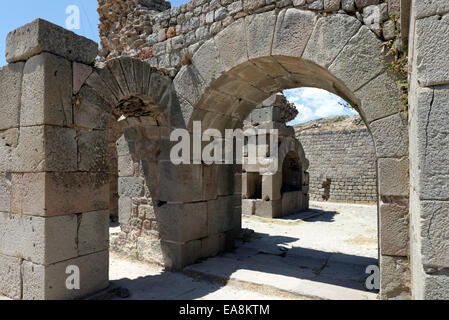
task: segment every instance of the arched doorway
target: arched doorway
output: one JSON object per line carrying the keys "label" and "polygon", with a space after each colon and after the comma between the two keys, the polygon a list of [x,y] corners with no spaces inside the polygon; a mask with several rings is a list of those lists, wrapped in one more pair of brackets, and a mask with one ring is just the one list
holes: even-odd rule
{"label": "arched doorway", "polygon": [[[385,70],[384,58],[380,48],[381,42],[375,34],[353,17],[345,15],[333,15],[329,17],[317,17],[314,13],[295,9],[285,9],[278,14],[271,12],[255,15],[247,20],[239,20],[230,25],[213,39],[206,41],[194,55],[192,64],[182,68],[174,80],[174,85],[179,98],[190,115],[186,124],[188,128],[195,121],[202,121],[203,127],[220,129],[241,127],[242,119],[246,117],[253,108],[276,91],[304,86],[320,88],[336,94],[351,104],[359,113],[373,137],[378,161],[378,174],[380,218],[381,272],[402,264],[408,251],[406,240],[395,238],[396,243],[390,242],[394,237],[387,228],[382,228],[383,221],[388,221],[391,212],[388,208],[398,205],[408,210],[404,205],[408,196],[407,122],[401,112],[399,88],[394,75]],[[403,283],[400,290],[407,291],[408,284]],[[334,25],[346,27],[338,32]],[[319,39],[333,39],[327,42]],[[386,290],[384,297],[390,297]],[[397,294],[391,289],[391,295]]]}

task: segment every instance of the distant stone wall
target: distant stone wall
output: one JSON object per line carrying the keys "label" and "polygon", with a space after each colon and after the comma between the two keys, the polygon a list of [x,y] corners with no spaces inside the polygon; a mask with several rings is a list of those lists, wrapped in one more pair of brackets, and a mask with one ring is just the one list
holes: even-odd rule
{"label": "distant stone wall", "polygon": [[297,133],[298,138],[302,144],[306,155],[310,162],[309,172],[310,176],[310,200],[319,201],[324,200],[338,202],[361,203],[367,202],[372,203],[376,202],[377,197],[376,186],[376,158],[372,139],[366,128],[359,128],[334,131],[310,132]]}

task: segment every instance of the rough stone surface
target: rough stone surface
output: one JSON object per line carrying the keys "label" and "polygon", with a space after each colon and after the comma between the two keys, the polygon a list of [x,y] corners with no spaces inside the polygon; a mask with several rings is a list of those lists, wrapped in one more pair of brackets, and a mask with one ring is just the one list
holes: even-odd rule
{"label": "rough stone surface", "polygon": [[313,12],[297,10],[298,9],[287,9],[280,12],[276,24],[275,32],[272,47],[272,55],[280,55],[296,57],[300,57],[302,54],[312,33],[317,18]]}
{"label": "rough stone surface", "polygon": [[1,213],[0,218],[1,222],[0,227],[0,235],[3,239],[0,242],[0,254],[16,257],[37,263],[46,265],[78,256],[76,238],[77,240],[77,219],[75,215],[48,218],[38,217],[30,217],[13,214],[12,215]]}
{"label": "rough stone surface", "polygon": [[444,118],[449,109],[449,86],[441,86],[434,89],[426,88],[417,90],[416,124],[413,129],[416,146],[414,150],[418,160],[417,165],[420,171],[416,171],[417,177],[417,191],[420,199],[426,199],[445,200],[449,198],[448,186],[449,168],[447,165],[447,160],[449,156],[447,136],[449,132],[445,124]]}
{"label": "rough stone surface", "polygon": [[2,116],[0,119],[0,130],[12,128],[16,128],[19,126],[20,116],[21,94],[22,82],[22,78],[24,63],[15,63],[0,68],[0,99],[2,106]]}
{"label": "rough stone surface", "polygon": [[245,19],[246,27],[246,31],[248,46],[248,57],[251,59],[270,55],[270,51],[274,33],[276,20],[276,16],[274,12],[270,10],[270,12],[249,16]]}
{"label": "rough stone surface", "polygon": [[449,231],[447,227],[449,218],[449,206],[447,202],[433,201],[423,201],[420,206],[421,232],[420,236],[421,242],[421,246],[422,262],[426,271],[427,267],[430,271],[429,273],[437,273],[443,269],[449,269],[449,244],[448,237]]}
{"label": "rough stone surface", "polygon": [[9,33],[6,42],[6,60],[10,63],[18,61],[22,61],[27,59],[42,52],[50,52],[66,58],[71,61],[78,61],[87,64],[92,64],[97,55],[98,47],[96,43],[86,38],[77,35],[60,27],[41,19],[37,19],[32,22],[21,27]]}
{"label": "rough stone surface", "polygon": [[19,259],[16,257],[4,255],[0,254],[0,278],[3,281],[0,281],[0,292],[4,295],[10,298],[15,299],[22,299],[21,276],[21,265]]}
{"label": "rough stone surface", "polygon": [[22,98],[22,105],[20,121],[21,126],[42,125],[42,124],[68,126],[72,124],[72,70],[70,62],[64,59],[45,52],[29,59],[26,63],[24,69]]}
{"label": "rough stone surface", "polygon": [[[82,298],[106,288],[109,284],[108,278],[109,264],[109,251],[100,252],[68,260],[47,266],[40,265],[25,261],[23,265],[23,299],[28,300],[56,300],[60,299],[67,300]],[[80,290],[68,290],[66,287],[66,280],[68,276],[65,269],[70,265],[75,265],[79,267],[80,271]]]}
{"label": "rough stone surface", "polygon": [[420,1],[417,1],[413,3],[417,18],[421,18],[430,16],[432,15],[445,13],[449,12],[449,4],[447,1],[443,0],[424,0]]}
{"label": "rough stone surface", "polygon": [[398,79],[393,75],[389,73],[383,73],[365,85],[354,94],[361,100],[361,104],[360,108],[367,122],[370,123],[374,120],[389,116],[403,110],[401,95],[402,93],[400,88],[397,83]]}
{"label": "rough stone surface", "polygon": [[363,25],[358,32],[349,42],[335,60],[329,68],[330,72],[344,82],[346,86],[354,92],[376,76],[381,73],[385,66],[383,64],[380,50],[381,42],[372,31]]}
{"label": "rough stone surface", "polygon": [[403,203],[382,203],[380,207],[380,224],[381,254],[392,256],[408,256],[409,227],[407,217],[409,211],[407,201],[406,199]]}
{"label": "rough stone surface", "polygon": [[404,115],[400,113],[378,120],[372,122],[370,126],[373,136],[376,148],[376,153],[378,157],[401,157],[408,154],[408,145],[407,122]]}
{"label": "rough stone surface", "polygon": [[244,20],[238,20],[229,26],[223,31],[218,34],[215,38],[215,42],[220,53],[220,56],[226,71],[228,71],[234,67],[246,61],[248,56],[247,49],[247,44],[245,28],[245,24]]}
{"label": "rough stone surface", "polygon": [[409,192],[408,187],[408,158],[398,159],[392,159],[382,158],[378,160],[379,172],[379,186],[380,196],[408,196]]}
{"label": "rough stone surface", "polygon": [[382,254],[380,258],[381,270],[381,299],[406,300],[410,299],[410,289],[407,285],[410,281],[410,274],[409,265],[408,261],[406,257],[394,257],[383,255]]}
{"label": "rough stone surface", "polygon": [[443,35],[449,33],[449,15],[445,15],[441,20],[438,16],[435,16],[418,20],[416,28],[416,57],[415,57],[417,64],[416,70],[418,83],[422,86],[428,86],[449,83],[449,62],[446,55],[449,49],[449,39]]}
{"label": "rough stone surface", "polygon": [[109,223],[109,211],[96,211],[82,214],[78,219],[78,249],[79,255],[85,255],[101,251],[108,250],[109,246],[109,231],[108,227]]}
{"label": "rough stone surface", "polygon": [[348,42],[354,36],[361,26],[360,21],[350,16],[344,15],[333,15],[329,17],[324,17],[319,19],[302,57],[316,63],[326,68],[329,67],[334,60]]}

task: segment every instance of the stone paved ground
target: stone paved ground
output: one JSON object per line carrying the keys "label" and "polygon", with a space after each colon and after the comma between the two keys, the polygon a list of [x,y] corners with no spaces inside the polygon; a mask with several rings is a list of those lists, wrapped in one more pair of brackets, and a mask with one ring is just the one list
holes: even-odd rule
{"label": "stone paved ground", "polygon": [[333,299],[376,299],[376,293],[367,292],[364,288],[366,265],[377,264],[377,215],[375,206],[322,203],[312,203],[313,210],[281,219],[272,220],[244,217],[243,226],[246,230],[235,252],[225,254],[186,268],[183,274],[167,272],[158,267],[121,258],[115,255],[111,256],[110,277],[115,284],[130,290],[132,299],[277,299],[303,299],[310,298]]}

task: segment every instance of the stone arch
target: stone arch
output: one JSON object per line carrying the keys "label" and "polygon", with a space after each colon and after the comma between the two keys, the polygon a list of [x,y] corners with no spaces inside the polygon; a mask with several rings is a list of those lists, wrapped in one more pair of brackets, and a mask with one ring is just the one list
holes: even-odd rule
{"label": "stone arch", "polygon": [[117,157],[117,175],[110,171],[110,185],[116,184],[115,189],[119,196],[118,207],[121,232],[113,236],[110,244],[113,249],[126,255],[160,264],[172,269],[179,266],[176,250],[180,249],[168,241],[178,236],[173,230],[177,227],[169,213],[163,214],[169,210],[174,215],[179,214],[179,210],[173,210],[166,205],[168,200],[163,184],[175,189],[175,180],[166,181],[161,172],[173,172],[167,168],[169,161],[171,128],[182,128],[182,117],[171,79],[142,60],[128,57],[122,57],[107,61],[96,69],[91,70],[74,98],[77,105],[77,114],[88,122],[85,127],[95,131],[99,125],[109,131],[110,158]]}
{"label": "stone arch", "polygon": [[[280,90],[305,86],[321,88],[338,95],[351,104],[360,114],[373,137],[378,164],[380,239],[381,293],[386,298],[387,282],[382,280],[385,272],[401,264],[408,254],[408,238],[398,237],[387,224],[393,223],[408,233],[402,217],[395,217],[392,208],[400,205],[402,212],[408,212],[409,181],[408,174],[408,143],[407,120],[401,110],[401,92],[395,75],[387,71],[384,62],[386,58],[381,51],[382,41],[356,18],[345,14],[322,16],[311,11],[290,8],[282,10],[250,15],[233,23],[202,45],[193,56],[191,65],[184,66],[173,81],[179,99],[184,102],[183,107],[189,114],[186,126],[191,127],[193,121],[202,120],[204,130],[208,128],[224,129],[241,127],[243,119],[262,101]],[[401,283],[394,294],[408,291],[409,283]]]}
{"label": "stone arch", "polygon": [[122,116],[126,118],[139,118],[143,121],[153,118],[158,125],[166,125],[167,113],[171,106],[172,101],[171,96],[172,96],[171,79],[159,71],[153,68],[147,63],[141,60],[128,57],[122,57],[110,60],[100,66],[101,68],[93,71],[88,77],[83,85],[80,89],[79,97],[83,98],[83,92],[93,89],[98,99],[104,100],[102,104],[108,106],[111,110],[104,110],[111,113],[118,119]]}

